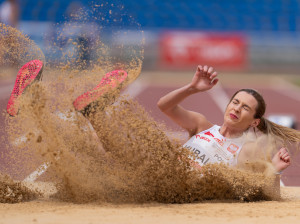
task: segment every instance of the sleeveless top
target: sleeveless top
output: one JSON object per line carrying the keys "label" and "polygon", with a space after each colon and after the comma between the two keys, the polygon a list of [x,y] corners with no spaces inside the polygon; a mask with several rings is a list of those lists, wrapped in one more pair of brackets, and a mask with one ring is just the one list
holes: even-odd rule
{"label": "sleeveless top", "polygon": [[227,165],[232,166],[236,165],[238,156],[245,141],[245,135],[240,136],[242,137],[230,139],[223,136],[219,133],[220,126],[215,125],[210,128],[199,133],[190,138],[183,146],[183,147],[188,149],[194,153],[195,157],[195,161],[201,166],[210,163],[223,163]]}

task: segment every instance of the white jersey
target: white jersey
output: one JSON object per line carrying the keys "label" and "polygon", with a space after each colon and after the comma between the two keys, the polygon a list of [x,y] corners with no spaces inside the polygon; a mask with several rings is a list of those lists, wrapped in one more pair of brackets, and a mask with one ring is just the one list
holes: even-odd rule
{"label": "white jersey", "polygon": [[230,166],[233,166],[237,164],[237,158],[245,141],[245,137],[244,135],[238,138],[229,139],[221,135],[219,131],[221,126],[215,125],[210,128],[195,135],[188,140],[183,146],[184,147],[192,151],[196,155],[195,161],[199,163],[200,166],[210,163],[223,163]]}

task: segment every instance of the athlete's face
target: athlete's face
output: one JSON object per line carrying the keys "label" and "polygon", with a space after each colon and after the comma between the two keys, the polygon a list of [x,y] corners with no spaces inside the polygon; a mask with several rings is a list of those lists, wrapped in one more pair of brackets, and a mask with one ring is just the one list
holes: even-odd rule
{"label": "athlete's face", "polygon": [[259,124],[260,120],[261,119],[255,119],[254,116],[256,112],[257,102],[257,101],[254,97],[246,92],[242,91],[235,95],[231,102],[228,105],[226,109],[224,117],[224,121],[227,125],[232,127],[241,131],[245,131],[246,130],[250,127],[255,127]]}

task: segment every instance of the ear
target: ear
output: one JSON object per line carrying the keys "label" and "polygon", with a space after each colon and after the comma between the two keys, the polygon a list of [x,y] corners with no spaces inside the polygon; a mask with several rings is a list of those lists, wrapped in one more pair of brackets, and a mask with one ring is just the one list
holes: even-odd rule
{"label": "ear", "polygon": [[257,127],[259,125],[260,121],[260,119],[254,119],[251,124],[250,126],[253,127]]}

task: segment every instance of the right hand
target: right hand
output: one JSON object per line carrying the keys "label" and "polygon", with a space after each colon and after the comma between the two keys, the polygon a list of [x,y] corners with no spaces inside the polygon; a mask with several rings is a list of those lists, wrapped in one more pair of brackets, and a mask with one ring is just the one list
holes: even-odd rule
{"label": "right hand", "polygon": [[272,162],[276,171],[276,172],[280,172],[287,168],[291,164],[291,160],[290,155],[287,149],[283,147],[273,156]]}
{"label": "right hand", "polygon": [[198,66],[191,83],[189,86],[197,91],[206,91],[210,89],[217,84],[218,80],[216,77],[217,77],[217,72],[214,72],[213,67],[204,66],[198,65]]}

